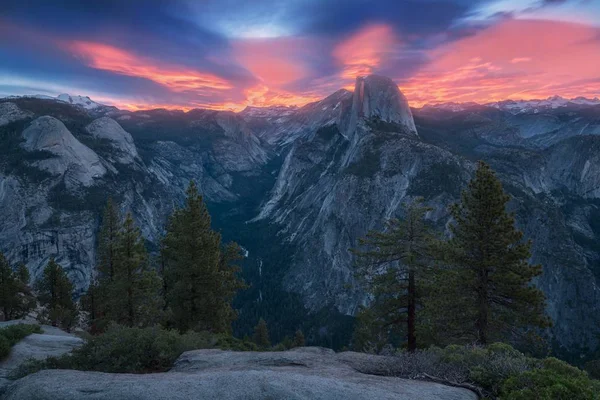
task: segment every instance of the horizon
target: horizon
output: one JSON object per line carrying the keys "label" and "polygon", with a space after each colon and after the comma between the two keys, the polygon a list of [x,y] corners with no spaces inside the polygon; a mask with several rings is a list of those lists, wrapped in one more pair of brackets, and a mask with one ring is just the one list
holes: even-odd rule
{"label": "horizon", "polygon": [[[126,108],[121,108],[117,105],[104,104],[96,101],[89,96],[81,94],[60,93],[56,96],[36,94],[11,95],[0,97],[0,100],[19,98],[31,98],[43,100],[58,101],[69,103],[65,100],[58,99],[62,96],[85,98],[101,106],[115,107],[120,111],[139,112],[160,110],[173,111],[179,111],[186,113],[196,110],[225,111],[240,113],[249,108],[260,109],[285,108],[297,110],[301,108],[321,101],[341,90],[345,90],[352,94],[354,90],[343,88],[312,102],[300,105],[284,105],[280,104],[264,105],[248,105],[240,109],[220,109],[200,107],[187,108],[183,106],[143,108],[130,109]],[[411,105],[410,99],[407,99],[410,108],[417,109],[421,109],[427,107],[436,107],[454,104],[460,105],[471,104],[475,104],[481,106],[490,106],[495,103],[512,101],[517,102],[540,102],[558,99],[566,100],[570,102],[580,99],[596,102],[600,105],[600,98],[597,96],[593,98],[589,97],[581,96],[570,98],[564,97],[557,95],[553,95],[545,98],[529,99],[508,99],[483,103],[471,101],[461,102],[450,101],[433,103],[427,103],[416,106]]]}
{"label": "horizon", "polygon": [[188,110],[198,108],[240,112],[247,107],[302,106],[322,99],[342,88],[352,91],[356,77],[371,74],[388,76],[398,85],[412,107],[452,102],[485,104],[506,100],[542,100],[557,95],[571,100],[580,96],[591,99],[600,96],[600,0],[427,0],[428,8],[413,0],[395,2],[381,1],[374,5],[361,0],[318,2],[314,0],[296,0],[285,2],[260,1],[249,4],[236,0],[203,2],[154,0],[145,2],[133,1],[124,4],[111,0],[91,4],[72,1],[59,8],[43,1],[23,2],[9,0],[0,7],[0,96],[58,95],[64,93],[88,96],[99,103],[130,111],[162,108]]}

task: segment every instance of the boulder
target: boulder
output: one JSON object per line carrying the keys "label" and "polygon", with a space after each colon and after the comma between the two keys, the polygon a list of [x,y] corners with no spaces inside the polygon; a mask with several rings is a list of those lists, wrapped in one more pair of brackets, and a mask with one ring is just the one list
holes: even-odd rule
{"label": "boulder", "polygon": [[[170,372],[143,375],[57,370],[42,371],[24,378],[14,383],[5,394],[6,400],[103,399],[166,399],[170,400],[187,399],[320,399],[334,400],[338,399],[453,400],[466,400],[477,399],[476,394],[466,389],[445,386],[441,384],[359,373],[343,359],[356,360],[352,355],[341,357],[330,350],[318,348],[301,348],[283,352],[236,352],[216,350],[200,350],[183,353]],[[377,364],[378,356],[365,356],[372,358],[371,364]]]}

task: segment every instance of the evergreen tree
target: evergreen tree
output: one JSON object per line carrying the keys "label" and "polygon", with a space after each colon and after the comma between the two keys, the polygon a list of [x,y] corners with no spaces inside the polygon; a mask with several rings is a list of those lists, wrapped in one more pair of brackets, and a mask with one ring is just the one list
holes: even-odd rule
{"label": "evergreen tree", "polygon": [[8,261],[2,253],[0,253],[0,307],[5,321],[15,319],[21,318],[28,314],[36,306],[36,301],[29,286],[29,272],[24,264],[20,264],[16,272],[12,270]]}
{"label": "evergreen tree", "polygon": [[37,301],[29,285],[30,277],[30,273],[26,265],[21,262],[15,271],[14,276],[16,281],[18,296],[17,302],[12,312],[12,319],[17,319],[22,318],[35,308]]}
{"label": "evergreen tree", "polygon": [[[109,241],[105,241],[104,254],[109,255],[110,261],[98,264],[98,276],[82,300],[82,305],[89,314],[92,332],[103,331],[111,321],[131,327],[152,325],[160,319],[162,314],[162,308],[160,294],[160,279],[157,273],[148,266],[148,257],[141,233],[135,224],[130,213],[123,223],[111,220],[114,213],[110,211],[106,213],[109,217],[110,227],[102,228],[106,232],[116,228],[116,236]],[[106,210],[114,209],[110,202]]]}
{"label": "evergreen tree", "polygon": [[116,247],[116,255],[114,265],[114,273],[112,282],[107,283],[108,287],[107,291],[112,299],[114,314],[107,316],[119,323],[130,327],[150,325],[158,319],[161,309],[159,293],[160,287],[160,280],[155,271],[149,268],[147,252],[139,229],[135,226],[132,215],[128,214],[119,232]]}
{"label": "evergreen tree", "polygon": [[116,250],[121,223],[121,219],[119,211],[112,198],[109,198],[106,205],[102,219],[102,223],[98,238],[97,265],[97,270],[100,278],[105,279],[112,280],[115,272],[115,261],[117,254]]}
{"label": "evergreen tree", "polygon": [[231,302],[238,289],[244,287],[243,282],[237,277],[239,268],[231,264],[240,257],[240,248],[235,244],[228,245],[225,249],[221,249],[221,235],[211,229],[211,221],[209,213],[195,184],[191,182],[188,188],[186,202],[184,208],[175,210],[169,221],[166,234],[162,243],[164,262],[164,276],[167,302],[172,315],[172,325],[182,332],[192,329],[219,332],[229,332],[236,314],[231,307]]}
{"label": "evergreen tree", "polygon": [[447,247],[450,264],[442,278],[444,285],[440,286],[441,292],[437,305],[443,316],[443,325],[447,335],[453,328],[458,336],[476,341],[484,345],[496,340],[506,340],[530,327],[547,327],[550,323],[544,312],[545,302],[543,293],[532,285],[532,279],[542,274],[542,266],[529,264],[531,242],[523,242],[523,234],[515,228],[514,216],[506,212],[506,205],[510,198],[503,190],[501,183],[487,164],[480,162],[474,177],[462,194],[461,203],[452,206],[451,212],[455,222],[450,226],[452,236]]}
{"label": "evergreen tree", "polygon": [[359,265],[358,276],[367,284],[367,288],[374,298],[369,310],[363,310],[362,320],[367,321],[368,327],[357,327],[365,340],[368,336],[368,330],[375,334],[379,343],[381,338],[377,331],[381,331],[385,342],[392,336],[405,334],[408,351],[414,351],[417,347],[417,312],[422,291],[421,283],[430,271],[429,266],[432,251],[433,237],[425,222],[425,215],[431,209],[422,205],[422,199],[418,198],[409,204],[404,204],[405,212],[404,220],[391,219],[383,232],[371,231],[360,242],[366,250],[353,250],[358,257]]}
{"label": "evergreen tree", "polygon": [[3,253],[0,252],[0,303],[5,321],[12,319],[11,317],[13,308],[14,308],[18,301],[18,286],[12,270],[8,261],[5,257]]}
{"label": "evergreen tree", "polygon": [[27,267],[24,263],[20,263],[17,269],[17,277],[20,282],[24,285],[29,285],[30,277],[30,273]]}
{"label": "evergreen tree", "polygon": [[255,344],[261,348],[267,348],[271,346],[271,341],[270,341],[268,329],[266,321],[262,317],[254,328],[253,341]]}
{"label": "evergreen tree", "polygon": [[57,326],[68,330],[75,324],[78,314],[76,306],[72,298],[73,286],[63,269],[52,259],[45,268],[41,278],[37,283],[37,289],[40,302],[45,308],[44,319],[48,320],[53,326]]}
{"label": "evergreen tree", "polygon": [[293,347],[304,347],[305,345],[305,338],[303,333],[299,328],[295,333],[295,335],[293,343]]}

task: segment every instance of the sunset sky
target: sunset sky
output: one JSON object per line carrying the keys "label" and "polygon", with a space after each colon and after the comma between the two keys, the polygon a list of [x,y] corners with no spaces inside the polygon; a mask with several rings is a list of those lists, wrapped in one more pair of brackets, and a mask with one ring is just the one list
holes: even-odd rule
{"label": "sunset sky", "polygon": [[247,106],[302,105],[319,99],[343,87],[351,89],[357,76],[375,73],[393,78],[414,107],[429,103],[544,98],[552,95],[600,97],[600,0],[283,0],[253,1],[221,0],[175,1],[159,0],[57,1],[1,0],[0,5],[0,96],[34,94],[56,95],[63,93],[86,95],[99,102],[129,109],[165,107],[188,109],[198,107],[239,110]]}

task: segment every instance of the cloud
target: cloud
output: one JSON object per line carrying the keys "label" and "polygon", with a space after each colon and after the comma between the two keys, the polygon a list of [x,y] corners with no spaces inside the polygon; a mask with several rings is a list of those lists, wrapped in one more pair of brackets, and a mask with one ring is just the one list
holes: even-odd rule
{"label": "cloud", "polygon": [[220,90],[233,89],[231,83],[215,75],[172,65],[136,55],[129,51],[101,43],[74,41],[67,44],[68,49],[81,58],[84,63],[93,68],[110,71],[119,74],[135,77],[148,79],[165,86],[174,91],[188,91],[206,93],[209,89]]}
{"label": "cloud", "polygon": [[335,48],[333,52],[334,57],[342,67],[341,78],[347,80],[353,80],[358,76],[364,76],[372,73],[380,66],[391,58],[399,51],[401,44],[391,27],[387,25],[371,25],[362,29],[341,42]]}
{"label": "cloud", "polygon": [[429,52],[430,63],[413,76],[399,81],[401,88],[414,106],[429,102],[466,101],[484,102],[514,98],[539,98],[557,94],[567,97],[594,95],[600,93],[598,82],[600,78],[600,41],[597,36],[598,29],[585,25],[552,21],[508,20],[469,37]]}

